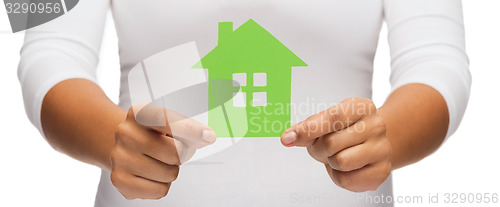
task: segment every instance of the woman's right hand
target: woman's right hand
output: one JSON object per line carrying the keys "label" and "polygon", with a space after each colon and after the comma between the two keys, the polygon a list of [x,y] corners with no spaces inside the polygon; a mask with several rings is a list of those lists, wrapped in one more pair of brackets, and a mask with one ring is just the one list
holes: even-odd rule
{"label": "woman's right hand", "polygon": [[[214,131],[207,126],[173,111],[158,107],[154,107],[141,105],[136,105],[130,108],[126,119],[118,127],[115,133],[115,144],[111,154],[111,181],[115,188],[128,200],[140,198],[141,199],[158,199],[162,198],[168,194],[172,182],[177,178],[180,165],[192,157],[196,149],[206,146],[215,142],[216,136]],[[140,111],[136,118],[136,115],[133,110]]]}

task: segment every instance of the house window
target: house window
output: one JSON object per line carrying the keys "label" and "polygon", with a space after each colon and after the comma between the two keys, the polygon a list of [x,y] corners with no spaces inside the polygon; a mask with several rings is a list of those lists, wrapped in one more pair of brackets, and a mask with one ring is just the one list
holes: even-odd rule
{"label": "house window", "polygon": [[244,92],[236,92],[238,93],[233,93],[233,106],[236,107],[246,107],[246,93]]}
{"label": "house window", "polygon": [[[242,91],[247,91],[249,96],[248,98],[251,98],[252,102],[252,106],[267,106],[267,92],[261,92],[266,88],[254,89],[252,87],[262,87],[267,86],[267,73],[256,73],[250,74],[253,80],[249,80],[250,84],[247,88],[247,73],[232,73],[233,81],[233,87],[246,87]],[[241,92],[240,88],[240,92],[233,93],[233,107],[247,107],[247,92]]]}
{"label": "house window", "polygon": [[267,93],[265,92],[254,92],[253,95],[253,106],[266,106],[267,104]]}
{"label": "house window", "polygon": [[247,78],[247,74],[245,73],[234,73],[232,74],[233,78],[233,86],[246,86]]}
{"label": "house window", "polygon": [[253,86],[266,86],[267,84],[267,73],[254,73],[253,76]]}

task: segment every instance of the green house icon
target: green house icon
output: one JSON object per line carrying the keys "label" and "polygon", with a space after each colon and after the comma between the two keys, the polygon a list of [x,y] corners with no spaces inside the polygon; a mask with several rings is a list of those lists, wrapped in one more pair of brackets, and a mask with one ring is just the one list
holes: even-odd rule
{"label": "green house icon", "polygon": [[209,106],[208,121],[210,127],[217,133],[218,137],[279,137],[283,131],[290,126],[291,94],[291,67],[306,66],[308,65],[298,57],[270,33],[251,19],[233,31],[233,22],[219,22],[218,45],[198,62],[192,68],[208,69]]}

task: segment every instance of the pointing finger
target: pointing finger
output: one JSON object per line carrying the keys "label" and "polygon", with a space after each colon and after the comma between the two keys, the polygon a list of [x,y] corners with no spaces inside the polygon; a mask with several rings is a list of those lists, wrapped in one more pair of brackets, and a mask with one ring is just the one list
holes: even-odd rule
{"label": "pointing finger", "polygon": [[214,143],[216,138],[215,132],[209,127],[203,124],[172,110],[168,110],[153,103],[147,105],[134,107],[140,110],[136,116],[136,120],[139,124],[153,128],[163,134],[173,137],[173,138],[181,141],[190,147],[198,149],[207,145]]}
{"label": "pointing finger", "polygon": [[311,146],[317,138],[326,134],[344,129],[360,120],[363,116],[371,114],[376,112],[376,108],[371,100],[364,98],[349,98],[339,104],[312,116],[288,129],[282,134],[281,139],[282,144],[286,146]]}

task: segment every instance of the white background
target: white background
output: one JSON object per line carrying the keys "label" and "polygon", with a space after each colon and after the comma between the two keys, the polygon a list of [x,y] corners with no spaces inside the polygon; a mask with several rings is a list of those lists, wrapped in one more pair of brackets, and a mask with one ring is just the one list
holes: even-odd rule
{"label": "white background", "polygon": [[[463,0],[467,41],[467,50],[471,63],[470,67],[473,79],[473,85],[469,105],[463,121],[457,132],[437,152],[420,162],[394,172],[394,196],[423,196],[423,204],[399,204],[395,206],[428,206],[427,195],[440,193],[440,204],[431,206],[500,206],[500,204],[493,205],[477,204],[472,205],[444,204],[445,193],[500,193],[500,114],[500,0]],[[31,124],[25,116],[20,87],[16,75],[20,49],[23,39],[24,33],[12,34],[3,4],[0,7],[0,89],[0,178],[0,206],[93,206],[94,199],[101,170],[96,167],[81,163],[55,151],[50,147]],[[101,54],[100,68],[99,77],[101,85],[110,98],[116,102],[118,98],[119,72],[117,40],[113,24],[109,20]],[[374,90],[374,102],[381,107],[390,89],[388,82],[390,65],[385,26],[381,36],[375,63]]]}

